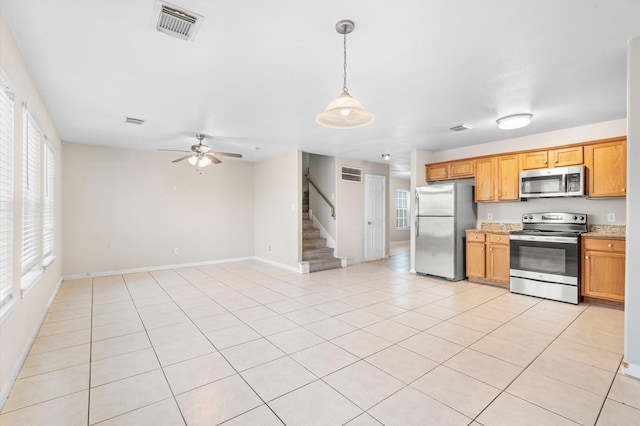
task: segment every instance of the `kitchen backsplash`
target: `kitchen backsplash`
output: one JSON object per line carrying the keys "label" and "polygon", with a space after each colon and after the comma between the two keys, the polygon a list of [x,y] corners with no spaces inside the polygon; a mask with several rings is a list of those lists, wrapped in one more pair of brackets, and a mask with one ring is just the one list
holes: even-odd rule
{"label": "kitchen backsplash", "polygon": [[[541,212],[566,212],[587,213],[588,225],[617,225],[622,226],[626,225],[626,198],[600,199],[591,199],[579,197],[569,197],[565,198],[554,198],[532,199],[528,201],[523,201],[488,203],[477,203],[477,225],[480,229],[483,223],[497,223],[503,225],[509,223],[521,224],[523,214]],[[615,222],[608,222],[608,216],[611,212],[615,217]]]}

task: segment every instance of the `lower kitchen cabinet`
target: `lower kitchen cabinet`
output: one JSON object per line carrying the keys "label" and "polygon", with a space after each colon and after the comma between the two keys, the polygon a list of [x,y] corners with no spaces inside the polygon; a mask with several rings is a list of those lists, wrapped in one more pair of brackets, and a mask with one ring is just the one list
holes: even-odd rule
{"label": "lower kitchen cabinet", "polygon": [[508,234],[475,231],[467,231],[466,250],[466,273],[470,281],[494,284],[505,286],[509,286],[509,238]]}
{"label": "lower kitchen cabinet", "polygon": [[594,237],[582,237],[582,271],[581,294],[591,300],[599,300],[623,304],[625,292],[625,239],[609,239]]}

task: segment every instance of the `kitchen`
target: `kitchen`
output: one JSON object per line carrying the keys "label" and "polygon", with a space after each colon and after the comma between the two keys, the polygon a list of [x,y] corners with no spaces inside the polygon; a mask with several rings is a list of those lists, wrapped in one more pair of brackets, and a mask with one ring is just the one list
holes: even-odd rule
{"label": "kitchen", "polygon": [[[431,183],[452,182],[451,177],[463,179],[463,184],[475,184],[475,200],[477,204],[477,225],[467,230],[466,249],[466,275],[472,281],[510,287],[513,292],[535,295],[576,304],[584,296],[588,300],[622,307],[624,300],[624,258],[626,174],[626,137],[618,137],[561,146],[554,145],[541,149],[503,152],[493,155],[426,164],[426,180]],[[545,244],[541,242],[521,241],[543,238],[532,233],[543,230],[568,231],[583,235],[583,247],[588,251],[603,244],[613,258],[591,257],[592,252],[580,253],[580,246],[574,235],[568,249],[552,238],[547,245],[556,247],[543,254]],[[571,281],[572,296],[550,295],[546,289],[522,289],[540,284],[538,280],[559,283]],[[603,268],[609,275],[612,269],[618,269],[616,274],[608,276],[606,283],[596,277],[604,277]],[[544,271],[556,270],[561,275],[541,277]],[[576,290],[580,277],[583,283],[579,298]],[[610,238],[602,241],[592,242],[597,238]],[[578,212],[563,215],[556,212]],[[511,251],[508,243],[511,232]],[[558,290],[564,286],[552,285]],[[467,218],[459,221],[469,223]]]}

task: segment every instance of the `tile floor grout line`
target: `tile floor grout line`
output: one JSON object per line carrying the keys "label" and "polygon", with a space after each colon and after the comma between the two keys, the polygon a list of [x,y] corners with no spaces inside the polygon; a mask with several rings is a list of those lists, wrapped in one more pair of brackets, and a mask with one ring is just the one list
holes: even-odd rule
{"label": "tile floor grout line", "polygon": [[95,292],[94,282],[95,278],[91,277],[91,315],[90,319],[89,350],[89,370],[87,400],[87,425],[90,425],[91,417],[91,389],[92,361],[93,357],[92,353],[93,347],[93,321],[94,299],[94,290]]}

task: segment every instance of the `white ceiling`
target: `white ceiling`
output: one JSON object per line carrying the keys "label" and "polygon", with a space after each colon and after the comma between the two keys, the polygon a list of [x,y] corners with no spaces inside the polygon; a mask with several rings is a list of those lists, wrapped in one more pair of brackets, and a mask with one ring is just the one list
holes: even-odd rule
{"label": "white ceiling", "polygon": [[[640,34],[640,0],[465,0],[449,1],[397,0],[393,1],[349,0],[298,1],[292,0],[172,0],[175,4],[205,17],[194,41],[186,42],[157,32],[152,17],[155,0],[0,0],[0,5],[63,141],[140,149],[187,149],[195,140],[191,135],[199,131],[216,137],[208,141],[216,151],[240,152],[250,162],[293,150],[382,162],[381,153],[391,153],[391,170],[410,170],[410,149],[442,150],[626,117],[626,41]],[[342,83],[342,37],[334,28],[341,18],[355,20],[356,30],[348,36],[348,86],[352,95],[377,116],[374,124],[361,129],[335,130],[319,127],[313,119],[341,92]],[[535,115],[530,127],[508,131],[498,130],[494,122],[499,116],[528,111]],[[471,131],[453,132],[448,128],[465,122],[476,126]],[[147,120],[142,127],[124,123],[125,115]]]}

